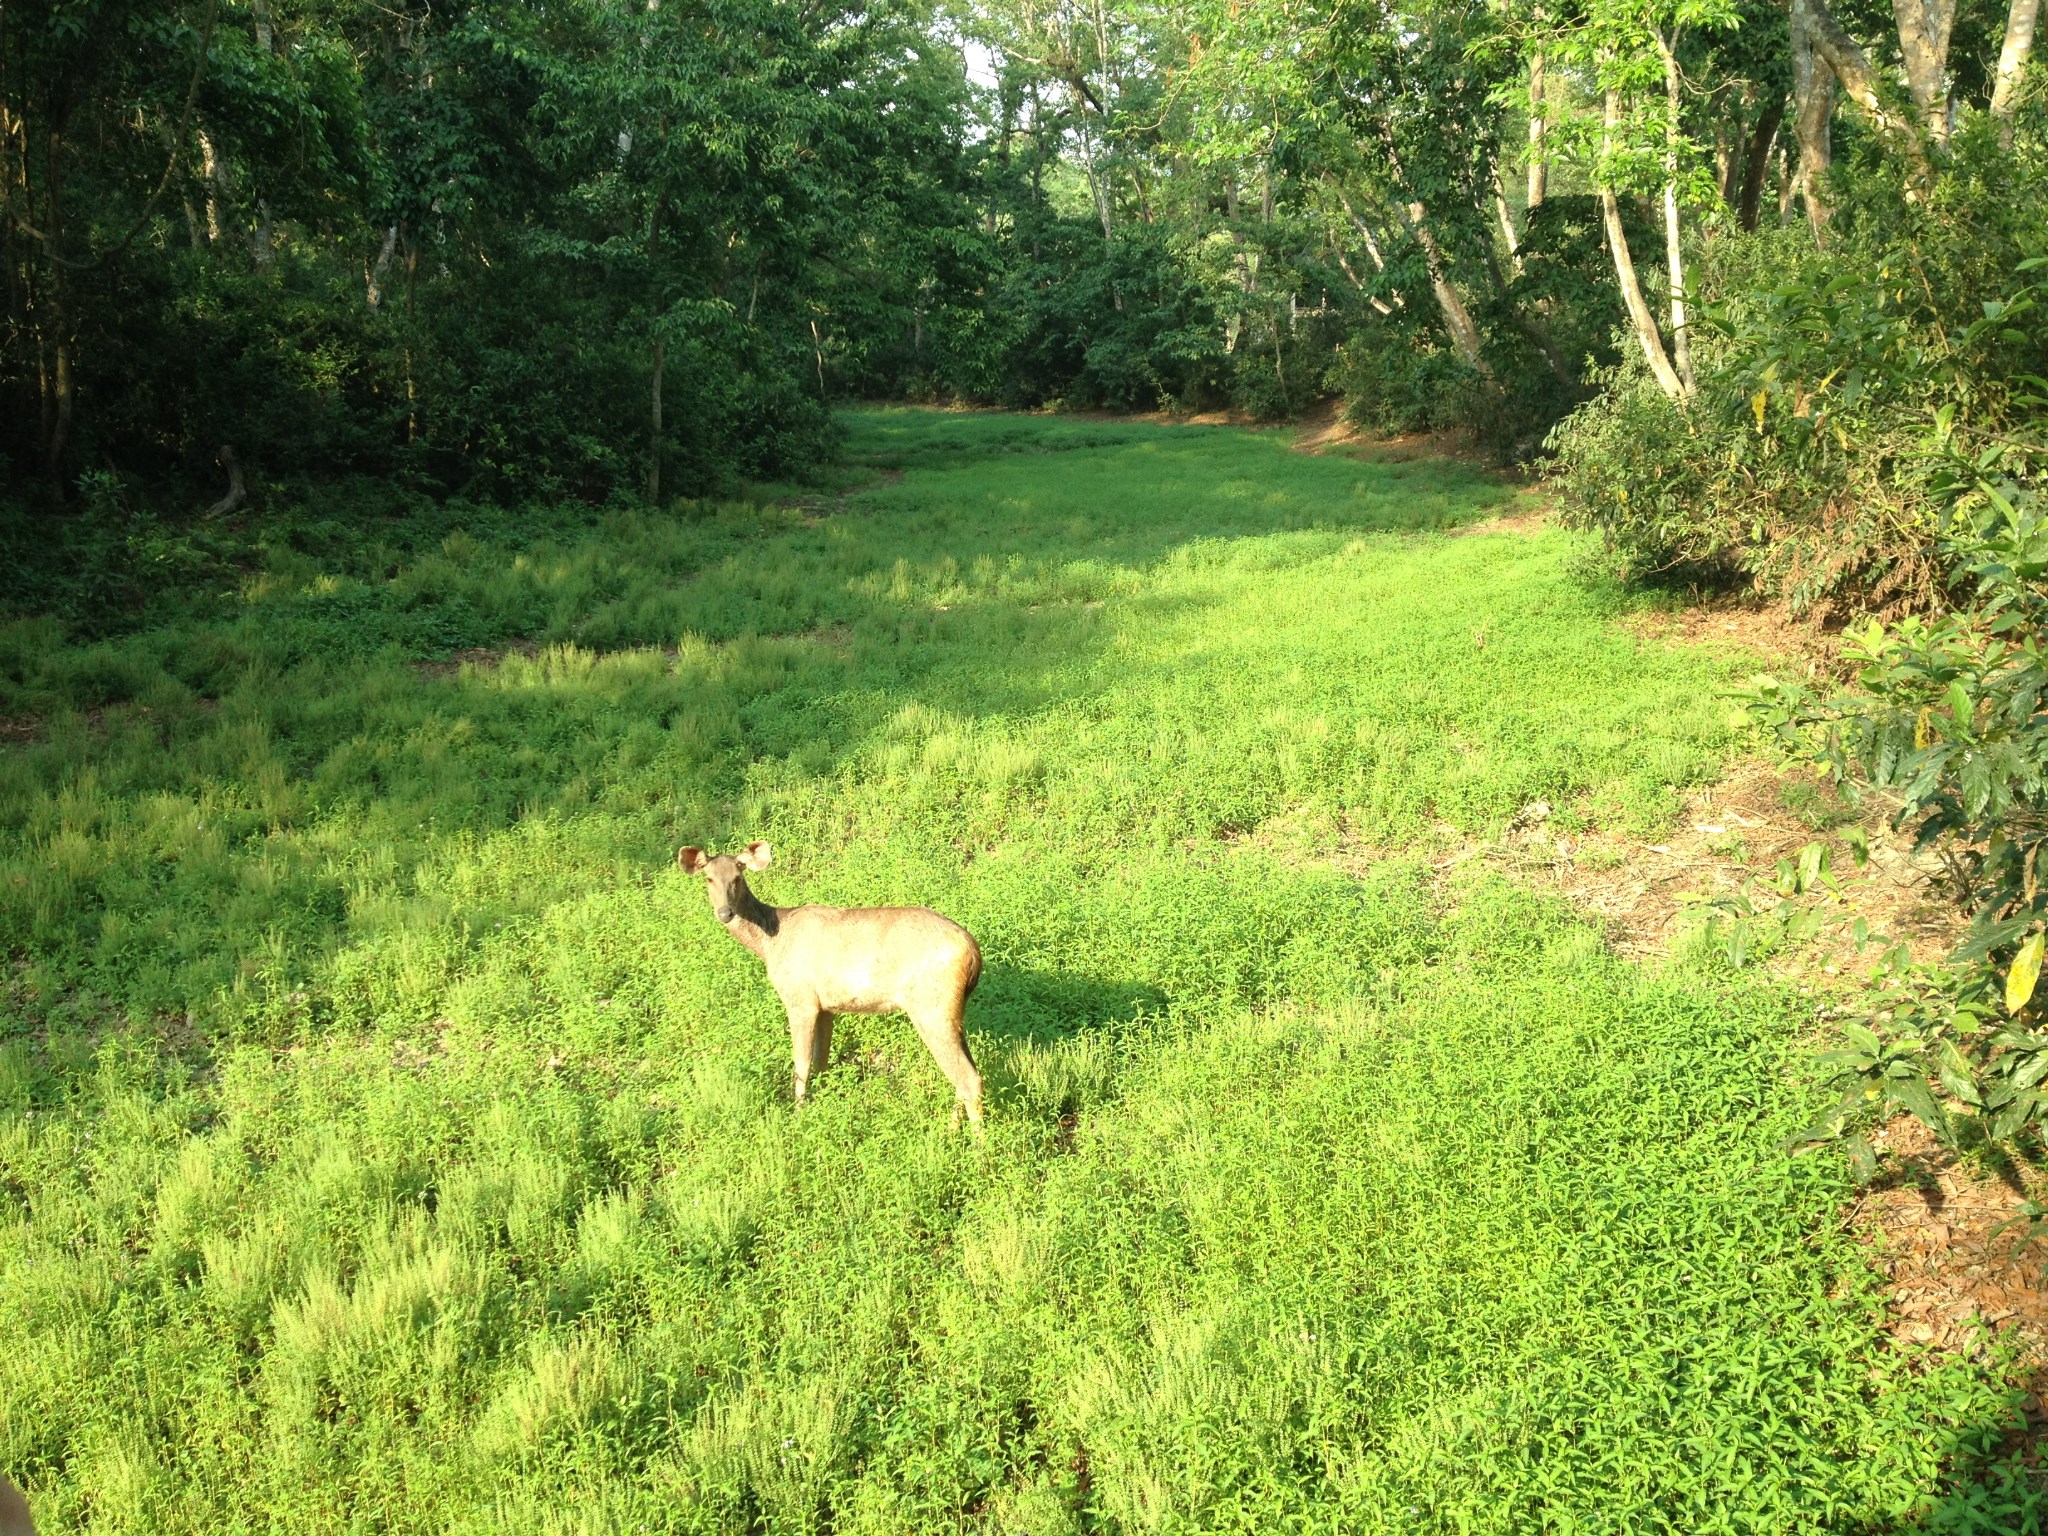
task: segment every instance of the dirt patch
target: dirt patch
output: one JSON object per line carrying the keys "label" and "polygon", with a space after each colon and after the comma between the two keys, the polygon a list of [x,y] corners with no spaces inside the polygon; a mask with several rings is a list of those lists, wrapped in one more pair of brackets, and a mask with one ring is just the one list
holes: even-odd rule
{"label": "dirt patch", "polygon": [[[1553,810],[1540,802],[1525,809],[1504,839],[1479,851],[1491,862],[1525,881],[1555,891],[1599,923],[1616,951],[1634,957],[1670,954],[1686,933],[1700,924],[1718,898],[1772,908],[1779,898],[1769,885],[1784,860],[1795,861],[1810,843],[1822,844],[1840,888],[1839,898],[1815,897],[1825,923],[1816,939],[1787,946],[1767,961],[1772,970],[1826,987],[1848,983],[1875,955],[1860,955],[1847,930],[1859,916],[1873,933],[1907,945],[1916,958],[1933,959],[1954,946],[1967,925],[1941,889],[1942,865],[1931,855],[1913,852],[1910,838],[1885,826],[1883,807],[1866,805],[1861,815],[1831,827],[1814,826],[1815,817],[1837,815],[1828,786],[1804,773],[1749,759],[1737,764],[1720,781],[1687,794],[1675,828],[1654,843],[1598,827],[1574,833],[1557,829]],[[1858,828],[1868,840],[1868,861],[1858,868],[1848,834]]]}
{"label": "dirt patch", "polygon": [[[1530,803],[1497,838],[1470,838],[1446,823],[1437,827],[1422,849],[1441,878],[1476,863],[1560,896],[1599,927],[1611,949],[1629,958],[1667,957],[1713,913],[1712,901],[1747,896],[1757,908],[1774,907],[1779,897],[1769,886],[1781,864],[1817,841],[1826,849],[1841,895],[1808,897],[1825,919],[1818,935],[1758,956],[1770,971],[1826,992],[1851,987],[1878,958],[1874,947],[1859,952],[1849,930],[1859,916],[1874,935],[1906,944],[1917,959],[1932,959],[1954,948],[1967,924],[1942,890],[1943,867],[1932,855],[1914,853],[1910,838],[1884,825],[1885,807],[1868,804],[1849,820],[1822,782],[1753,758],[1736,763],[1718,782],[1686,794],[1674,828],[1653,841],[1596,823],[1595,808],[1583,802],[1559,809],[1541,801]],[[1223,843],[1301,864],[1319,864],[1360,876],[1388,859],[1414,859],[1418,848],[1382,846],[1349,825],[1307,827],[1284,815],[1222,835]],[[1868,861],[1858,867],[1848,835],[1859,828],[1868,842]]]}
{"label": "dirt patch", "polygon": [[45,724],[40,717],[29,715],[15,716],[0,716],[0,746],[26,745],[43,739],[45,735]]}
{"label": "dirt patch", "polygon": [[2048,1389],[2048,1231],[2037,1235],[2020,1207],[2031,1198],[2048,1198],[2048,1178],[2040,1167],[2013,1162],[2000,1169],[1982,1167],[1942,1147],[1924,1125],[1908,1116],[1882,1127],[1872,1139],[1883,1157],[1885,1171],[1851,1206],[1845,1222],[1869,1251],[1873,1266],[1887,1278],[1887,1330],[1901,1343],[1951,1353],[1982,1354],[1993,1340],[2016,1346],[2018,1366],[2028,1386],[2030,1427],[2039,1430],[2044,1419],[2040,1394]]}
{"label": "dirt patch", "polygon": [[1346,417],[1342,399],[1330,399],[1297,419],[1296,451],[1314,454],[1336,453],[1370,462],[1402,463],[1450,459],[1502,473],[1498,465],[1484,455],[1470,436],[1460,432],[1415,433],[1386,436],[1362,429]]}
{"label": "dirt patch", "polygon": [[1692,605],[1681,609],[1643,611],[1622,620],[1625,628],[1642,640],[1714,648],[1737,648],[1802,666],[1810,677],[1839,671],[1832,635],[1813,622],[1795,620],[1782,605],[1764,604],[1739,598],[1725,598]]}
{"label": "dirt patch", "polygon": [[906,471],[898,467],[869,466],[869,478],[858,484],[829,495],[799,497],[790,504],[798,513],[803,527],[816,527],[853,509],[856,499],[866,493],[898,485],[904,481]]}
{"label": "dirt patch", "polygon": [[519,655],[530,659],[539,654],[542,648],[538,642],[524,640],[502,647],[471,647],[457,650],[444,660],[412,662],[413,670],[421,676],[433,678],[449,678],[459,675],[465,667],[489,669],[499,666],[511,655]]}
{"label": "dirt patch", "polygon": [[1549,527],[1547,504],[1533,495],[1525,493],[1517,498],[1517,509],[1486,520],[1445,530],[1447,537],[1456,538],[1490,534],[1503,534],[1517,536],[1532,536]]}

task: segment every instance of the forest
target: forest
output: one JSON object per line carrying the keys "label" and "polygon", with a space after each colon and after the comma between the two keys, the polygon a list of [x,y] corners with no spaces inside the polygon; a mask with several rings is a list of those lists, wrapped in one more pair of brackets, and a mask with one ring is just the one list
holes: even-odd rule
{"label": "forest", "polygon": [[[42,1532],[397,1532],[2015,1532],[2048,1527],[2048,880],[2048,100],[2026,0],[0,0],[0,1399],[0,1533],[17,1484]],[[789,1018],[685,855],[753,846],[766,901],[937,908],[980,944],[967,1022],[987,1123],[949,1124],[953,1092],[901,1017],[845,1015],[797,1105]]]}

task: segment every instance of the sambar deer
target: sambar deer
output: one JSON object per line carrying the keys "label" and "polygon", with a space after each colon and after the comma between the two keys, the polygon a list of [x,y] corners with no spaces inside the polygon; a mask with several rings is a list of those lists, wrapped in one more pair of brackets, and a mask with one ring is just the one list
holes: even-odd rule
{"label": "sambar deer", "polygon": [[791,1034],[796,1102],[803,1102],[810,1079],[828,1065],[834,1016],[841,1013],[905,1013],[956,1092],[955,1123],[962,1112],[978,1126],[982,1117],[982,1079],[965,1042],[964,1005],[981,977],[981,955],[975,939],[962,927],[928,908],[770,907],[749,890],[745,872],[769,867],[771,846],[756,840],[738,854],[710,855],[694,845],[678,849],[677,862],[686,873],[704,873],[713,913],[733,937],[763,960],[771,983],[786,1008]]}
{"label": "sambar deer", "polygon": [[26,1500],[19,1490],[4,1474],[0,1474],[0,1536],[35,1536],[35,1526]]}

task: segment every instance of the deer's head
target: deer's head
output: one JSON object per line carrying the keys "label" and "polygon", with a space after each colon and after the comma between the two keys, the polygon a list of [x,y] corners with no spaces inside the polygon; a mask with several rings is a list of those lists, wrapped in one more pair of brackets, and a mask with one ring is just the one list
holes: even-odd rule
{"label": "deer's head", "polygon": [[737,854],[710,855],[695,845],[682,847],[677,854],[678,865],[687,873],[702,873],[706,880],[708,897],[714,914],[722,924],[729,924],[757,904],[744,879],[746,870],[763,870],[770,864],[771,848],[765,841],[754,841]]}

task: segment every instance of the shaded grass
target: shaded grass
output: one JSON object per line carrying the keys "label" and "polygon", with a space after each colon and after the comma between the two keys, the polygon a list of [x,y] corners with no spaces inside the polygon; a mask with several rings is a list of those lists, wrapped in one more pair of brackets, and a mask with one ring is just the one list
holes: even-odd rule
{"label": "shaded grass", "polygon": [[[823,515],[752,507],[606,519],[582,536],[468,535],[373,580],[282,555],[225,604],[99,647],[13,630],[6,709],[42,716],[48,739],[0,756],[5,941],[16,962],[0,1030],[0,1315],[22,1321],[0,1364],[0,1455],[59,1517],[110,1530],[1872,1530],[1906,1519],[1996,1438],[2007,1400],[1986,1375],[1888,1355],[1864,1267],[1830,1221],[1840,1177],[1773,1149],[1800,1116],[1789,1000],[1757,986],[1623,966],[1565,912],[1493,883],[1444,888],[1396,856],[1364,880],[1271,860],[1232,838],[1267,821],[1359,828],[1393,846],[1439,822],[1478,832],[1540,794],[1651,828],[1729,746],[1718,661],[1642,646],[1606,622],[1617,599],[1565,581],[1560,539],[1430,537],[1499,506],[1502,489],[1461,469],[1302,457],[1268,434],[903,412],[852,418],[855,459],[906,472]],[[813,1107],[790,1113],[779,1007],[667,858],[676,841],[776,840],[769,899],[929,901],[976,931],[990,964],[969,1019],[996,1105],[984,1142],[947,1133],[944,1085],[900,1021],[848,1019]],[[547,648],[443,675],[413,665],[447,640],[377,616],[454,614]]]}

